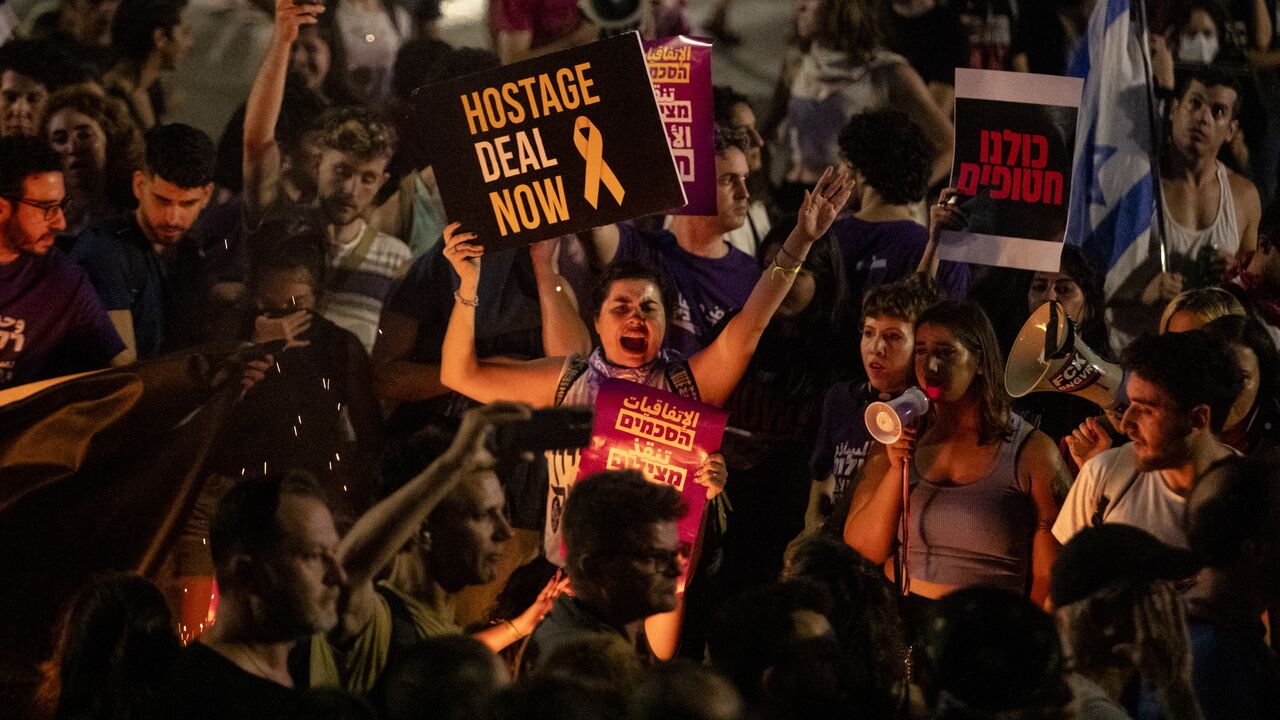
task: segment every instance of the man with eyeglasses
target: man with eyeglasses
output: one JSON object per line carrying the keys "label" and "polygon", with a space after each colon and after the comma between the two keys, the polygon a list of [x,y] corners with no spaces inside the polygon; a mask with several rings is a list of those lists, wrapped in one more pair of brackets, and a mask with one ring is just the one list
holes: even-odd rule
{"label": "man with eyeglasses", "polygon": [[566,569],[573,595],[561,595],[531,638],[524,657],[521,674],[534,670],[539,659],[547,657],[558,648],[592,634],[616,634],[637,647],[637,652],[647,657],[650,651],[640,645],[641,629],[645,619],[677,608],[677,584],[686,561],[678,542],[677,522],[688,511],[679,493],[673,487],[648,482],[638,471],[604,471],[577,482],[566,503],[562,520]]}
{"label": "man with eyeglasses", "polygon": [[63,213],[64,189],[61,158],[43,142],[29,136],[0,137],[0,389],[62,374],[95,369],[130,361],[124,346],[84,271],[53,246],[55,234],[65,229],[67,222]]}
{"label": "man with eyeglasses", "polygon": [[133,193],[138,202],[137,209],[88,227],[77,239],[70,254],[85,268],[121,337],[140,360],[199,344],[203,335],[202,308],[206,297],[198,244],[186,239],[187,233],[211,197],[216,150],[208,135],[187,125],[173,124],[156,126],[146,133],[145,166],[133,175]]}
{"label": "man with eyeglasses", "polygon": [[[1167,267],[1162,267],[1158,253],[1145,242],[1132,243],[1107,274],[1105,282],[1112,347],[1121,350],[1143,332],[1155,332],[1164,306],[1183,290],[1220,283],[1237,253],[1257,251],[1261,206],[1258,190],[1248,179],[1226,167],[1218,158],[1223,147],[1235,140],[1240,131],[1238,120],[1242,95],[1239,83],[1232,77],[1210,68],[1188,74],[1180,83],[1178,94],[1169,107],[1169,133],[1161,153],[1159,173],[1162,193],[1164,242],[1168,257]],[[1152,234],[1161,232],[1160,224],[1153,220]]]}

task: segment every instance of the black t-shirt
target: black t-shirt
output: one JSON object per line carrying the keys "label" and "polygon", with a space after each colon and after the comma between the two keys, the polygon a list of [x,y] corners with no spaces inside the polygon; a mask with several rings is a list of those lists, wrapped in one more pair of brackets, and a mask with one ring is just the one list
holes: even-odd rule
{"label": "black t-shirt", "polygon": [[938,6],[918,17],[911,18],[899,16],[896,12],[889,11],[890,49],[904,56],[926,83],[935,82],[954,85],[954,68],[968,68],[970,63],[968,34],[955,11],[947,7]]}
{"label": "black t-shirt", "polygon": [[298,709],[300,693],[294,690],[245,672],[229,660],[201,643],[195,642],[185,649],[176,667],[173,690],[173,706],[178,716],[190,720],[278,720],[291,718]]}

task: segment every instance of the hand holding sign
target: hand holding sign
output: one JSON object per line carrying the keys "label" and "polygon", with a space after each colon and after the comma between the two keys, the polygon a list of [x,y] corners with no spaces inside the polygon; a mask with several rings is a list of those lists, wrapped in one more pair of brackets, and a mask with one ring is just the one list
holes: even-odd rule
{"label": "hand holding sign", "polygon": [[449,262],[461,280],[460,293],[473,298],[479,282],[480,262],[485,250],[482,245],[472,242],[477,239],[476,234],[468,232],[459,232],[461,224],[456,222],[447,226],[444,231],[444,244],[443,255]]}
{"label": "hand holding sign", "polygon": [[712,500],[724,491],[728,478],[728,471],[724,456],[719,453],[711,453],[696,470],[694,476],[694,482],[707,488],[705,497],[708,501]]}

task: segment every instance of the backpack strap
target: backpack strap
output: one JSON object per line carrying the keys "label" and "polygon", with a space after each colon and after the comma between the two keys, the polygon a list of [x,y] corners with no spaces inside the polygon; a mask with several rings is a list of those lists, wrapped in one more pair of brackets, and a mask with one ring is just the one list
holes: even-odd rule
{"label": "backpack strap", "polygon": [[567,364],[555,392],[554,401],[554,406],[558,407],[562,405],[569,390],[576,381],[588,368],[587,358],[581,355],[574,354],[567,360]]}
{"label": "backpack strap", "polygon": [[671,361],[667,366],[666,372],[668,384],[679,396],[700,402],[700,395],[697,385],[686,358]]}

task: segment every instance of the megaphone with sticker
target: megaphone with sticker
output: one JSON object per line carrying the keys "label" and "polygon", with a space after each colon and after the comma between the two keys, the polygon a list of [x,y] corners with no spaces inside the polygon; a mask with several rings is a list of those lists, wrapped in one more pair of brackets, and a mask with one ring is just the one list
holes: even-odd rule
{"label": "megaphone with sticker", "polygon": [[1005,385],[1010,396],[1017,398],[1035,392],[1053,392],[1077,395],[1101,407],[1115,423],[1127,404],[1125,389],[1126,375],[1118,365],[1104,360],[1081,340],[1071,319],[1059,303],[1050,301],[1037,308],[1023,326],[1010,352],[1005,371]]}

